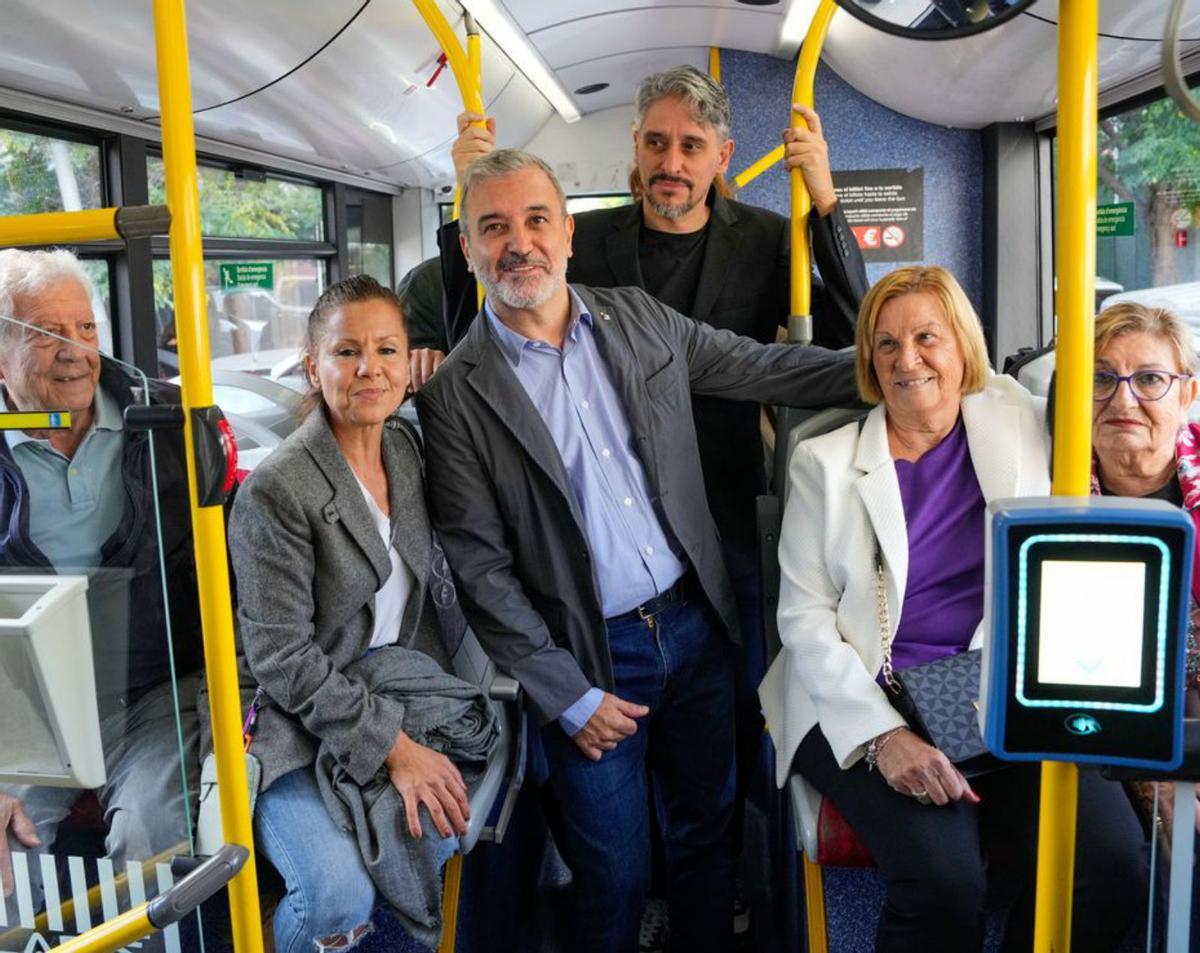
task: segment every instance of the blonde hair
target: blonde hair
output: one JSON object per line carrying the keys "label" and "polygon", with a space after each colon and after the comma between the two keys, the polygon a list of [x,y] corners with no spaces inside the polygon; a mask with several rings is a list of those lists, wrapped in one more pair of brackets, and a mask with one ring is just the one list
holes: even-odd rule
{"label": "blonde hair", "polygon": [[980,321],[960,285],[947,270],[939,266],[909,266],[891,272],[871,287],[862,301],[856,329],[856,381],[861,398],[868,403],[877,404],[884,398],[873,364],[874,335],[880,313],[888,302],[907,294],[924,293],[934,296],[951,325],[963,354],[964,368],[962,391],[964,395],[980,392],[986,386],[990,371],[986,343]]}
{"label": "blonde hair", "polygon": [[1126,335],[1141,333],[1151,335],[1166,341],[1174,352],[1179,372],[1193,374],[1197,371],[1197,357],[1191,341],[1190,332],[1176,314],[1168,308],[1149,306],[1134,302],[1121,302],[1103,310],[1095,319],[1095,352],[1098,357],[1116,338]]}

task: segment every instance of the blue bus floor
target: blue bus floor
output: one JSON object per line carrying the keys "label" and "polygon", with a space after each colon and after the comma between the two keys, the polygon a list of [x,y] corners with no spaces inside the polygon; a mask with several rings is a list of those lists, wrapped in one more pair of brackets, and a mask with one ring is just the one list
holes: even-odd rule
{"label": "blue bus floor", "polygon": [[[829,868],[824,871],[824,879],[827,913],[827,927],[830,953],[873,953],[875,932],[884,900],[884,885],[875,871],[855,868]],[[1001,911],[989,913],[985,953],[998,953],[1002,936],[1003,919]],[[1120,953],[1139,953],[1146,949],[1144,923],[1133,929],[1120,948]]]}

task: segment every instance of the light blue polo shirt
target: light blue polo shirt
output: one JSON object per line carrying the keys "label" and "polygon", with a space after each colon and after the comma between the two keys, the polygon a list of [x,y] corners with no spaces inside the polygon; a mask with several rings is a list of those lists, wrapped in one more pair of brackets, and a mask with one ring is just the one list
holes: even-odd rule
{"label": "light blue polo shirt", "polygon": [[[125,494],[121,469],[124,439],[122,414],[116,400],[98,387],[95,391],[93,424],[71,459],[54,449],[48,440],[36,439],[19,430],[3,432],[28,488],[30,534],[32,541],[58,571],[98,568],[102,546],[115,532],[123,513]],[[0,408],[7,408],[0,390]]]}

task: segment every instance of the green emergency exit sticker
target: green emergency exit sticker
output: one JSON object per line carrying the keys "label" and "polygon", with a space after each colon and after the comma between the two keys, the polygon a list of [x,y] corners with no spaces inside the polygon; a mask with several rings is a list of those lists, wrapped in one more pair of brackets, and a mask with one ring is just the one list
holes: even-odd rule
{"label": "green emergency exit sticker", "polygon": [[1129,202],[1101,205],[1097,206],[1096,219],[1097,237],[1133,236],[1135,226],[1134,203]]}
{"label": "green emergency exit sticker", "polygon": [[234,288],[256,287],[270,290],[274,289],[274,262],[235,262],[219,264],[221,287],[222,291]]}

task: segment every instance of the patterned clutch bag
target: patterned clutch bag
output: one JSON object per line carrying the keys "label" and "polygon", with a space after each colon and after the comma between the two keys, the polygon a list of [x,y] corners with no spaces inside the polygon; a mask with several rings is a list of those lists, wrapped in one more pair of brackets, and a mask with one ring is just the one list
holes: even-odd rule
{"label": "patterned clutch bag", "polygon": [[986,749],[977,723],[982,652],[978,649],[893,672],[900,689],[891,691],[893,704],[917,731],[922,734],[968,777],[984,773],[1004,766]]}

